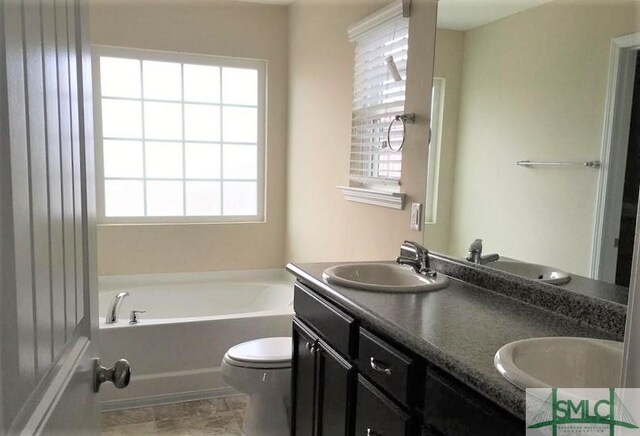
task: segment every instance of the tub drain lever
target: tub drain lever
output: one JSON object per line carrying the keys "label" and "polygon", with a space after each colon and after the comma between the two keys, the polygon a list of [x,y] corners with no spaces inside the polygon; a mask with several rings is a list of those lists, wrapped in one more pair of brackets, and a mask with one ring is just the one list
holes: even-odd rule
{"label": "tub drain lever", "polygon": [[132,310],[130,314],[130,318],[129,323],[132,324],[138,324],[140,321],[138,317],[138,314],[145,313],[147,312],[144,310]]}

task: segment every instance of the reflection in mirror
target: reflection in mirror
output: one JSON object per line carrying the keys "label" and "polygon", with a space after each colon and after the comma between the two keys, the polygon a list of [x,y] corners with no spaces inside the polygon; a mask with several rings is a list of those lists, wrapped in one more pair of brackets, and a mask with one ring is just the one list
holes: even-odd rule
{"label": "reflection in mirror", "polygon": [[432,116],[432,137],[429,156],[424,241],[431,250],[536,280],[574,289],[599,289],[614,300],[627,299],[640,178],[640,85],[640,68],[634,69],[640,44],[639,2],[634,0],[574,0],[488,1],[481,14],[466,0],[440,0],[439,7]]}

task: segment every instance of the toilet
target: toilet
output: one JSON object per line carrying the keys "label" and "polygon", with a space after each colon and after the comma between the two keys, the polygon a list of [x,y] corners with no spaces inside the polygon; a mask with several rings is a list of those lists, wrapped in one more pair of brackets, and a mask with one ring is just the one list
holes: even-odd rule
{"label": "toilet", "polygon": [[289,434],[290,396],[292,341],[292,337],[273,337],[248,341],[231,347],[224,356],[221,368],[224,380],[231,386],[239,391],[248,395],[248,402],[243,425],[243,430],[246,436],[280,436]]}

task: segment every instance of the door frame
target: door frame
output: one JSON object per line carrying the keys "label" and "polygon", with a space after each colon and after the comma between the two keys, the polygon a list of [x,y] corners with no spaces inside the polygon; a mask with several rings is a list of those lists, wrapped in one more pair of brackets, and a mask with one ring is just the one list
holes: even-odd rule
{"label": "door frame", "polygon": [[591,277],[595,279],[615,283],[618,247],[612,242],[619,237],[620,225],[620,215],[623,199],[624,177],[626,165],[637,56],[640,49],[640,32],[612,40],[607,95],[605,106],[605,114],[601,157],[602,165],[599,178],[591,268]]}

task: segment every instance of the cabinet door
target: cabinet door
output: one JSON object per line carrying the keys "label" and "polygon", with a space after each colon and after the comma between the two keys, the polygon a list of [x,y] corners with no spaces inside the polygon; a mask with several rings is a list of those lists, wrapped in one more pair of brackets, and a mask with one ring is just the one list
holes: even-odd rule
{"label": "cabinet door", "polygon": [[394,404],[394,402],[367,381],[360,375],[358,379],[355,436],[411,436],[419,434],[419,430],[414,428],[414,423],[410,415]]}
{"label": "cabinet door", "polygon": [[318,338],[296,319],[294,319],[292,336],[293,340],[292,373],[292,435],[297,436],[311,436],[315,434],[314,428],[315,410],[316,360],[315,349]]}
{"label": "cabinet door", "polygon": [[342,358],[323,341],[319,341],[316,349],[318,370],[318,393],[317,397],[318,425],[318,435],[329,436],[349,436],[353,433],[352,419],[353,413],[351,409],[354,405],[352,399],[354,390],[355,376],[355,371],[352,365]]}
{"label": "cabinet door", "polygon": [[450,376],[435,368],[428,368],[425,389],[424,423],[430,427],[445,435],[465,436],[494,435],[524,435],[526,427],[524,421],[499,408]]}

